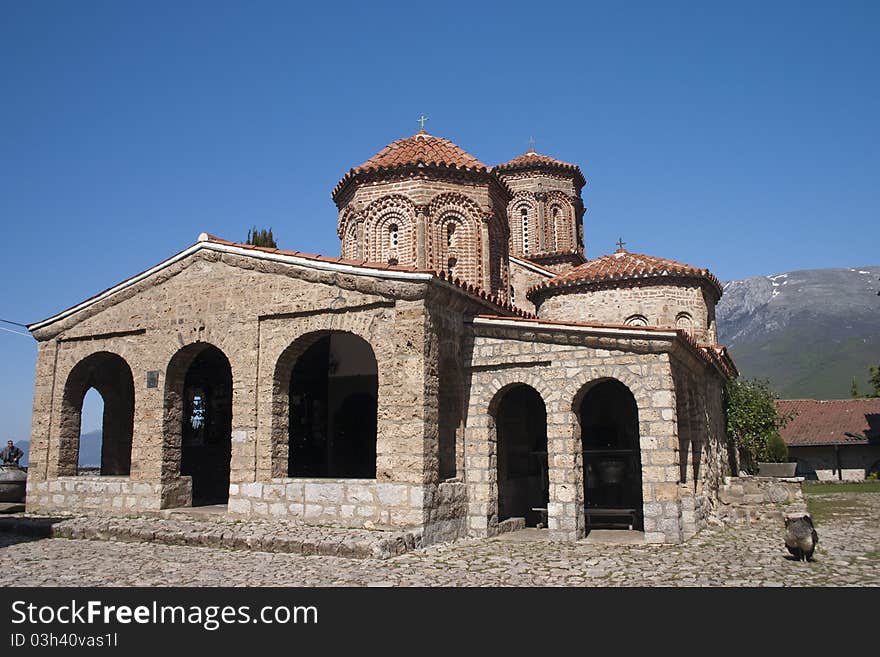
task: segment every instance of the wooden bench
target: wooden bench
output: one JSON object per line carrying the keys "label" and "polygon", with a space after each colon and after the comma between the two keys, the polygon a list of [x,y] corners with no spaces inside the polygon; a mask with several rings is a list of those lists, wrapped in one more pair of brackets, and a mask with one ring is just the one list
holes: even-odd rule
{"label": "wooden bench", "polygon": [[608,508],[586,507],[584,508],[586,526],[590,527],[590,517],[601,517],[614,518],[629,517],[628,529],[632,530],[636,523],[636,509],[626,508]]}

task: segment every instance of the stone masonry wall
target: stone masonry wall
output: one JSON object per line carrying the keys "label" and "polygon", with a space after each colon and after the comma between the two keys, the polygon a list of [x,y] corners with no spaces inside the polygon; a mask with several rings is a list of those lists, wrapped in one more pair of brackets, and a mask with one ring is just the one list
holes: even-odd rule
{"label": "stone masonry wall", "polygon": [[[231,483],[271,482],[284,474],[279,443],[287,438],[279,430],[277,397],[287,391],[275,385],[275,369],[284,350],[301,338],[323,331],[347,331],[369,341],[378,363],[379,379],[377,462],[377,484],[399,484],[422,489],[426,479],[424,463],[425,419],[425,296],[427,284],[340,274],[203,250],[96,305],[36,332],[39,343],[29,475],[34,495],[28,497],[28,511],[57,509],[40,482],[61,480],[63,454],[58,443],[64,423],[62,399],[68,375],[86,356],[103,351],[119,355],[130,367],[134,381],[134,428],[130,484],[143,483],[155,487],[138,504],[152,504],[155,508],[187,505],[180,492],[188,490],[188,477],[180,477],[180,416],[167,413],[165,387],[173,357],[185,346],[200,344],[214,344],[229,360],[233,374]],[[406,503],[393,507],[401,513],[390,522],[410,527],[415,519],[409,492]],[[99,485],[93,481],[52,493],[78,494],[79,488]],[[147,372],[158,372],[158,386],[147,387]],[[112,480],[105,491],[108,501],[121,483]],[[340,515],[348,511],[341,504],[334,507]],[[329,503],[320,516],[327,517]]]}
{"label": "stone masonry wall", "polygon": [[469,503],[468,531],[471,536],[491,536],[500,531],[497,510],[496,438],[493,413],[503,391],[515,384],[528,384],[540,394],[546,406],[550,499],[548,507],[548,527],[554,539],[573,540],[584,536],[584,499],[582,451],[578,413],[579,400],[592,383],[609,378],[617,379],[631,390],[638,406],[644,505],[645,536],[648,542],[680,543],[682,538],[675,394],[668,352],[669,344],[657,344],[644,340],[617,340],[578,335],[563,331],[534,331],[525,326],[514,330],[475,325],[467,430],[467,476]]}
{"label": "stone masonry wall", "polygon": [[88,511],[107,511],[126,514],[161,508],[163,501],[176,496],[179,500],[188,501],[191,494],[187,481],[179,482],[177,491],[169,491],[169,486],[157,483],[131,481],[128,477],[108,476],[72,476],[40,481],[28,481],[27,490],[27,503],[29,509],[36,509],[44,513],[72,513]]}
{"label": "stone masonry wall", "polygon": [[526,295],[526,291],[533,286],[548,279],[548,277],[511,261],[510,264],[510,284],[513,291],[513,297],[512,302],[518,307],[528,312],[533,313],[537,312],[534,304]]}
{"label": "stone masonry wall", "polygon": [[588,290],[571,289],[539,292],[531,299],[536,303],[538,316],[545,319],[586,322],[596,322],[623,325],[632,317],[640,315],[647,319],[647,326],[675,327],[686,328],[678,322],[681,314],[686,313],[690,316],[693,328],[690,332],[698,342],[716,343],[714,309],[710,312],[710,303],[700,285],[694,284],[668,285],[656,284],[644,284],[633,286]]}
{"label": "stone masonry wall", "polygon": [[741,477],[726,477],[719,493],[717,507],[713,515],[715,520],[724,523],[746,523],[764,520],[782,520],[786,514],[807,511],[801,487],[802,478],[784,478],[743,476]]}
{"label": "stone masonry wall", "polygon": [[383,483],[368,479],[339,479],[277,478],[270,481],[235,484],[230,485],[229,514],[234,517],[249,518],[283,517],[301,519],[311,524],[373,529],[406,528],[421,528],[423,519],[424,485]]}

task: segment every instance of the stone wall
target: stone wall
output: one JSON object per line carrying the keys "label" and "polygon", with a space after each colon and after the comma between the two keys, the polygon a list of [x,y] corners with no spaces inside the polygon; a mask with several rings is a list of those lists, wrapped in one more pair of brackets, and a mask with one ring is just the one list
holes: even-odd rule
{"label": "stone wall", "polygon": [[[425,425],[425,283],[347,275],[208,251],[201,251],[106,300],[36,332],[39,344],[29,476],[32,482],[57,479],[67,473],[76,457],[63,449],[60,439],[70,419],[64,400],[65,386],[74,367],[92,354],[107,352],[119,356],[131,369],[134,385],[134,419],[130,480],[173,489],[180,483],[180,408],[169,406],[167,386],[182,373],[174,368],[175,357],[185,349],[214,344],[228,359],[233,373],[231,482],[236,483],[263,481],[286,474],[286,434],[279,430],[287,408],[277,400],[286,393],[285,383],[276,386],[276,369],[285,351],[298,340],[329,331],[344,331],[361,337],[371,345],[379,366],[379,406],[377,452],[377,480],[381,482],[423,485],[426,474],[423,466]],[[184,503],[175,496],[156,496],[156,507]],[[30,511],[42,510],[43,497],[37,495],[27,500]]]}
{"label": "stone wall", "polygon": [[183,478],[174,485],[133,481],[129,477],[111,476],[66,476],[48,480],[27,480],[27,506],[29,510],[38,510],[42,513],[74,513],[88,511],[100,511],[126,514],[178,505],[174,502],[188,503],[191,494],[188,478]]}
{"label": "stone wall", "polygon": [[[514,384],[528,384],[541,395],[547,410],[548,453],[550,492],[547,524],[554,539],[571,540],[584,536],[584,512],[583,462],[577,402],[593,383],[610,378],[618,380],[632,391],[638,407],[646,541],[677,543],[683,539],[679,445],[676,420],[676,397],[668,344],[662,341],[615,339],[579,334],[563,328],[531,330],[527,324],[514,330],[475,322],[467,432],[467,476],[469,495],[469,535],[476,536],[492,535],[498,531],[496,465],[496,441],[493,408],[504,391]],[[691,502],[693,522],[697,523],[697,502]],[[711,440],[706,429],[704,440]],[[702,501],[699,513],[704,514]]]}
{"label": "stone wall", "polygon": [[[597,289],[571,288],[538,290],[532,297],[540,318],[566,321],[595,322],[624,325],[638,317],[644,318],[648,326],[681,328],[687,330],[699,342],[714,344],[717,340],[715,322],[713,297],[699,284],[689,281],[674,285],[657,283],[649,279],[642,282],[634,281],[620,287],[601,287]],[[687,328],[687,321],[691,321],[691,330]]]}
{"label": "stone wall", "polygon": [[423,520],[424,485],[379,482],[368,479],[337,479],[277,478],[267,482],[230,484],[229,514],[234,517],[249,518],[285,517],[302,520],[310,524],[339,526],[371,529],[412,528],[421,527]]}
{"label": "stone wall", "polygon": [[746,523],[764,520],[782,520],[786,514],[807,511],[801,487],[802,478],[783,478],[743,476],[741,477],[726,477],[718,495],[718,503],[713,515],[714,519],[724,523]]}
{"label": "stone wall", "polygon": [[545,281],[549,277],[525,266],[519,264],[515,261],[511,260],[510,265],[510,283],[512,291],[512,297],[511,301],[519,308],[531,313],[535,313],[536,309],[534,304],[526,295],[527,290],[533,286]]}

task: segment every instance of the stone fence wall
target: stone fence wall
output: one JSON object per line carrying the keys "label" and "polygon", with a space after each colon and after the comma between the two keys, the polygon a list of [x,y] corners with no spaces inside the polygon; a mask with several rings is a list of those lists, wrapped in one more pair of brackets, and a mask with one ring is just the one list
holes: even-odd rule
{"label": "stone fence wall", "polygon": [[28,509],[37,509],[42,513],[52,512],[75,513],[82,511],[115,511],[125,513],[153,510],[178,505],[177,500],[188,504],[191,493],[189,478],[179,478],[176,482],[154,483],[132,481],[128,476],[98,476],[89,475],[59,477],[48,480],[27,481]]}
{"label": "stone fence wall", "polygon": [[740,477],[725,477],[724,482],[719,492],[718,501],[714,513],[714,519],[723,523],[748,523],[763,520],[782,520],[786,514],[806,511],[806,506],[801,488],[802,477],[785,478],[742,476]]}

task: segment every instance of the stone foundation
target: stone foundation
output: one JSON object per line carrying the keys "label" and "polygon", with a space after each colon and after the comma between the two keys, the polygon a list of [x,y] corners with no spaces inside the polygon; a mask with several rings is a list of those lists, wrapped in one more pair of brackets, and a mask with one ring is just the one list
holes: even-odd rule
{"label": "stone foundation", "polygon": [[300,520],[308,524],[374,529],[421,527],[423,523],[424,485],[379,482],[369,479],[328,479],[276,478],[266,483],[230,484],[229,516],[244,518],[286,518]]}
{"label": "stone foundation", "polygon": [[182,506],[188,506],[191,502],[191,487],[189,478],[182,478],[170,483],[153,483],[134,481],[124,476],[69,476],[40,481],[27,481],[27,512],[51,512],[74,513],[85,511],[109,511],[124,513]]}

